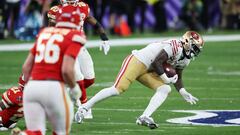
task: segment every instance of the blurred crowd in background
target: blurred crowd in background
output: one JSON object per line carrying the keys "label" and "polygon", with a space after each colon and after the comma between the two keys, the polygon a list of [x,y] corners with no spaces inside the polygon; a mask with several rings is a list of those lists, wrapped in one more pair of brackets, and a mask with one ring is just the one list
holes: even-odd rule
{"label": "blurred crowd in background", "polygon": [[[101,23],[110,35],[128,36],[134,33],[139,33],[152,32],[157,33],[167,31],[170,29],[178,30],[185,29],[197,30],[198,31],[204,30],[210,33],[214,28],[229,29],[240,29],[240,0],[82,0],[90,5],[91,14]],[[55,5],[60,4],[59,0],[0,0],[0,39],[7,38],[17,38],[21,40],[33,40],[40,29],[47,26],[47,13],[50,8]],[[95,34],[90,26],[86,25],[85,27],[85,31],[88,35]]]}

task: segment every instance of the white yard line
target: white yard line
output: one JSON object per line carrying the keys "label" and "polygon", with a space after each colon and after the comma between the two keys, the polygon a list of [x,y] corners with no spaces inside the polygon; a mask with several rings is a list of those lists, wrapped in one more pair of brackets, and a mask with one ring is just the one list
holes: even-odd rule
{"label": "white yard line", "polygon": [[[133,46],[142,45],[146,45],[153,42],[157,41],[161,41],[165,39],[174,38],[178,38],[180,37],[172,36],[170,37],[163,37],[145,38],[141,38],[115,39],[110,40],[110,45],[113,46]],[[234,34],[230,35],[211,35],[203,36],[205,42],[219,42],[226,41],[224,42],[231,41],[239,41],[240,39],[240,35],[238,34]],[[24,51],[28,50],[32,47],[33,43],[24,43],[20,44],[16,44],[12,45],[6,44],[0,45],[0,51]],[[87,42],[85,46],[89,47],[87,48],[97,47],[101,44],[101,40],[91,40]]]}
{"label": "white yard line", "polygon": [[[136,123],[134,122],[99,122],[87,121],[83,124],[90,124],[105,125],[136,125]],[[166,129],[173,128],[179,128],[190,129],[195,128],[190,125],[188,125],[178,124],[178,125],[170,123],[159,123],[160,127],[161,128],[168,128]],[[135,129],[137,130],[133,129],[126,129],[123,131],[151,131],[149,132],[155,131],[159,132],[160,131],[165,131],[161,129],[150,130],[143,130]]]}

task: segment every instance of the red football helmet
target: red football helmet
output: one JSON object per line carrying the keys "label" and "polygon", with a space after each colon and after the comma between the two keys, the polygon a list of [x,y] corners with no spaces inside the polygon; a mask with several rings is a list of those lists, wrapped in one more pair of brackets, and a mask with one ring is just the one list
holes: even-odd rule
{"label": "red football helmet", "polygon": [[68,5],[64,5],[59,11],[59,15],[57,16],[56,23],[56,27],[62,27],[73,28],[78,29],[80,26],[81,19],[80,10],[78,6]]}

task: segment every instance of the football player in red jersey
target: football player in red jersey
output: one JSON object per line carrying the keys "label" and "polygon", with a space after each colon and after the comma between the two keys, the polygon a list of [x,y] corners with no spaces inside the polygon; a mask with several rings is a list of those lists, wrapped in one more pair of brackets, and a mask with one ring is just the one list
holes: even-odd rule
{"label": "football player in red jersey", "polygon": [[[46,124],[45,120],[48,119],[53,129],[53,135],[69,135],[73,117],[73,106],[72,101],[76,102],[81,96],[81,91],[75,80],[75,74],[74,65],[79,52],[86,41],[84,34],[77,29],[81,19],[79,7],[68,5],[61,8],[61,14],[57,18],[56,23],[56,27],[49,27],[42,29],[38,35],[33,47],[30,51],[23,65],[22,71],[27,83],[24,90],[23,105],[24,114],[27,130],[20,133],[20,134],[35,135],[44,135],[46,130]],[[69,93],[65,88],[70,87]]]}
{"label": "football player in red jersey", "polygon": [[[83,26],[85,22],[91,24],[100,36],[102,43],[100,46],[100,50],[104,49],[103,50],[105,54],[107,54],[110,48],[108,41],[108,38],[102,26],[94,17],[90,15],[90,10],[89,6],[85,2],[77,0],[61,0],[61,5],[54,6],[49,10],[48,15],[49,21],[49,25],[54,26],[55,26],[56,21],[55,20],[59,13],[59,9],[65,5],[71,5],[78,6],[80,9],[82,21],[80,22],[79,27],[80,30],[83,31]],[[89,53],[85,47],[84,47],[78,57],[79,65],[79,67],[81,71],[79,75],[78,83],[82,91],[81,103],[83,103],[87,102],[87,98],[86,89],[94,83],[95,75],[93,63],[92,59]],[[89,112],[86,117],[87,118],[92,118],[91,110],[89,110]]]}
{"label": "football player in red jersey", "polygon": [[4,131],[15,127],[18,120],[23,117],[23,111],[22,102],[23,94],[23,90],[25,83],[24,79],[23,81],[23,76],[20,76],[19,79],[19,86],[17,87],[12,87],[10,88],[2,94],[2,99],[0,102],[0,131]]}

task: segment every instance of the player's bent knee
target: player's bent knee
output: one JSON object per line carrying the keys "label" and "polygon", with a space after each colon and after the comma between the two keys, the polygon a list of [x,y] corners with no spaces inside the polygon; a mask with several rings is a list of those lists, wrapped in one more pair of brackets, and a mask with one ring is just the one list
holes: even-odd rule
{"label": "player's bent knee", "polygon": [[157,88],[157,91],[167,94],[171,92],[171,87],[168,85],[165,84]]}

